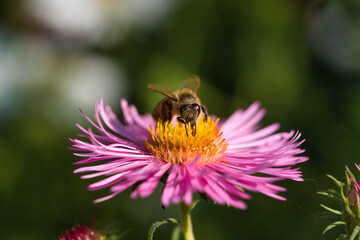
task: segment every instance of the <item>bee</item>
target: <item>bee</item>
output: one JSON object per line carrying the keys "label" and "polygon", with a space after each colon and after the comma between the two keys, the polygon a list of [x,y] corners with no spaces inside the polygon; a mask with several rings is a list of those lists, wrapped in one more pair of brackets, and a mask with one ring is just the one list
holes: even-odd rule
{"label": "bee", "polygon": [[198,90],[200,85],[200,79],[197,77],[184,80],[181,84],[179,90],[174,90],[168,87],[161,85],[148,84],[147,88],[153,91],[166,95],[156,106],[154,110],[153,116],[157,122],[160,118],[163,121],[172,121],[173,116],[177,116],[177,120],[181,123],[185,124],[186,132],[188,136],[188,123],[190,123],[190,126],[193,131],[194,137],[196,133],[196,121],[201,114],[201,111],[204,115],[204,121],[207,121],[208,115],[206,107],[202,105],[200,100],[197,95]]}

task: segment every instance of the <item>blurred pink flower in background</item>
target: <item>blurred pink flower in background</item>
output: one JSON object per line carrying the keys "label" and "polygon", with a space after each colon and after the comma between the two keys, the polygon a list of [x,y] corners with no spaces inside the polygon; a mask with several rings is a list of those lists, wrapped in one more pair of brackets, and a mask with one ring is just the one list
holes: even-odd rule
{"label": "blurred pink flower in background", "polygon": [[100,234],[93,230],[89,228],[85,225],[80,225],[76,228],[72,228],[66,231],[66,233],[58,238],[60,240],[100,240],[105,239]]}
{"label": "blurred pink flower in background", "polygon": [[70,44],[76,44],[77,41],[87,45],[107,44],[111,44],[124,38],[131,29],[135,27],[144,30],[150,29],[157,25],[169,12],[176,1],[152,0],[153,1],[140,0],[110,0],[106,1],[98,0],[26,0],[25,4],[25,8],[32,20],[38,25],[48,30],[53,33],[60,39],[75,40]]}

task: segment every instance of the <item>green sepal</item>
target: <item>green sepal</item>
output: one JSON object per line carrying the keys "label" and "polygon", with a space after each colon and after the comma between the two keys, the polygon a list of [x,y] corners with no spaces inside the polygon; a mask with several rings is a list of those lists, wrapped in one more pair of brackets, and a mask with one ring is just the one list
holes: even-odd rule
{"label": "green sepal", "polygon": [[328,189],[327,192],[334,195],[339,199],[343,198],[341,196],[341,194],[337,193],[339,192],[333,189]]}
{"label": "green sepal", "polygon": [[350,174],[350,180],[349,178],[350,182],[352,178],[353,179],[355,180],[356,179],[353,174],[348,167],[349,166],[345,166],[346,172],[349,176]]}
{"label": "green sepal", "polygon": [[340,235],[335,239],[338,240],[348,240],[348,236],[346,234],[342,234]]}
{"label": "green sepal", "polygon": [[334,183],[339,187],[340,187],[344,184],[338,180],[334,177],[329,174],[326,174],[326,176],[330,178],[332,180],[333,180]]}
{"label": "green sepal", "polygon": [[345,203],[345,207],[344,205],[346,211],[350,216],[354,218],[355,216],[355,215],[351,209],[347,200]]}
{"label": "green sepal", "polygon": [[356,195],[357,199],[357,215],[359,219],[360,216],[360,204],[359,193]]}
{"label": "green sepal", "polygon": [[347,192],[349,192],[351,191],[352,181],[351,182],[351,177],[348,172],[345,171],[346,179],[346,184],[347,190],[346,188]]}
{"label": "green sepal", "polygon": [[339,195],[335,190],[329,189],[331,190],[325,191],[318,191],[317,194],[325,196],[331,198],[335,198],[339,200],[342,199]]}
{"label": "green sepal", "polygon": [[326,196],[331,197],[332,195],[327,192],[318,191],[317,194]]}
{"label": "green sepal", "polygon": [[353,184],[352,181],[354,180],[356,183],[356,179],[355,177],[348,167],[349,166],[345,166],[346,172],[345,170],[346,175],[347,185],[347,190],[349,193],[352,189]]}
{"label": "green sepal", "polygon": [[341,195],[342,198],[346,205],[348,202],[348,200],[344,193],[344,189],[342,184],[340,187],[340,191]]}
{"label": "green sepal", "polygon": [[357,235],[359,234],[360,228],[359,226],[355,226],[357,227],[354,227],[353,231],[349,239],[350,240],[354,240]]}
{"label": "green sepal", "polygon": [[331,208],[326,206],[322,204],[319,205],[324,208],[324,209],[329,211],[333,213],[338,215],[342,215],[342,212]]}
{"label": "green sepal", "polygon": [[331,229],[337,226],[343,225],[347,224],[345,222],[341,221],[337,221],[329,225],[324,229],[322,233],[324,234]]}
{"label": "green sepal", "polygon": [[153,236],[156,229],[160,226],[164,224],[171,223],[179,224],[179,221],[176,219],[172,218],[169,218],[153,223],[148,233],[148,238],[146,239],[151,240],[153,240]]}

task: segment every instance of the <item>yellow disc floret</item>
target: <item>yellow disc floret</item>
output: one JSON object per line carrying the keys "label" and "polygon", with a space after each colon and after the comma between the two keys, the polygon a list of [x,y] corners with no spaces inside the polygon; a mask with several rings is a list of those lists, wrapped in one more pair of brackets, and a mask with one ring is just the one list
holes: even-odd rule
{"label": "yellow disc floret", "polygon": [[196,134],[193,134],[193,130],[188,124],[188,133],[186,132],[184,124],[178,123],[174,126],[172,122],[166,121],[167,122],[157,121],[155,131],[150,126],[149,129],[151,134],[151,138],[147,139],[145,143],[146,148],[155,156],[163,161],[182,165],[180,164],[189,163],[195,161],[198,163],[204,163],[216,161],[221,161],[228,144],[226,143],[225,139],[221,138],[222,134],[217,126],[219,119],[215,120],[209,119],[205,122],[203,120],[203,116],[201,116],[196,127]]}

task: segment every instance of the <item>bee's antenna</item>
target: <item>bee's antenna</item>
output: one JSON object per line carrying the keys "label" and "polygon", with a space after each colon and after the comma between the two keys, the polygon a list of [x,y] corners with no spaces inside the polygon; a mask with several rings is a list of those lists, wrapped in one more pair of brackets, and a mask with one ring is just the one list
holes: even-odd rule
{"label": "bee's antenna", "polygon": [[187,138],[188,136],[188,125],[189,124],[185,123],[185,127]]}

